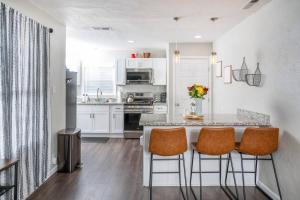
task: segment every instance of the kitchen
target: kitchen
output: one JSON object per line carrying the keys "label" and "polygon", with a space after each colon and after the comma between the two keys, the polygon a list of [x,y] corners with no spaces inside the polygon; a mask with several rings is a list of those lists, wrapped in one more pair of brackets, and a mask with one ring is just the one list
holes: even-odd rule
{"label": "kitchen", "polygon": [[1,0],[0,15],[1,60],[0,83],[0,199],[11,200],[50,200],[54,199],[71,200],[145,200],[168,199],[172,200],[209,199],[298,199],[299,195],[299,125],[300,102],[299,83],[300,24],[298,24],[300,4],[298,0],[283,1],[279,0],[188,0],[184,2],[177,0],[168,1],[76,0],[55,1],[45,0]]}
{"label": "kitchen", "polygon": [[[91,81],[87,75],[80,79],[82,81],[76,88],[83,88],[83,97],[78,96],[77,111],[77,127],[81,129],[83,137],[137,138],[138,140],[142,135],[143,131],[143,127],[138,124],[142,114],[153,114],[160,115],[165,118],[167,117],[167,62],[166,58],[126,58],[115,60],[115,89],[117,98],[109,98],[105,96],[106,92],[103,85],[96,86],[92,86],[94,90],[84,88],[88,86],[82,84]],[[82,74],[88,74],[87,70],[85,67]],[[94,68],[91,74],[95,75]],[[87,89],[89,93],[86,93]]]}

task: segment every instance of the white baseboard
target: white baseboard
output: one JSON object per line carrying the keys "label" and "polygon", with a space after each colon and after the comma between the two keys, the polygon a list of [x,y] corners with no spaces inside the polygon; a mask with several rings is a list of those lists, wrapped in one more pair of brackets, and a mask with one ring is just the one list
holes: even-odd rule
{"label": "white baseboard", "polygon": [[267,186],[262,182],[258,180],[257,185],[267,194],[274,200],[280,200],[279,195],[278,195],[274,192]]}
{"label": "white baseboard", "polygon": [[57,172],[57,165],[55,165],[49,172],[46,180],[47,180],[53,175]]}
{"label": "white baseboard", "polygon": [[101,138],[101,137],[116,138],[124,138],[124,134],[122,133],[113,133],[103,134],[87,133],[82,133],[81,136],[84,137],[97,137]]}

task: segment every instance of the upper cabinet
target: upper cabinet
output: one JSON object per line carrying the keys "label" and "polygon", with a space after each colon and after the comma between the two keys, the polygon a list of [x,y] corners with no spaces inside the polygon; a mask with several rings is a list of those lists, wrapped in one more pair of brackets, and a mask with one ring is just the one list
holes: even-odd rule
{"label": "upper cabinet", "polygon": [[149,68],[153,70],[153,85],[167,85],[167,63],[166,58],[129,58],[127,59],[118,59],[116,62],[116,84],[119,85],[126,85],[126,68]]}
{"label": "upper cabinet", "polygon": [[153,85],[167,85],[167,66],[166,59],[164,58],[154,58],[153,61]]}
{"label": "upper cabinet", "polygon": [[116,84],[119,85],[125,85],[126,83],[126,60],[124,59],[118,59],[116,62]]}
{"label": "upper cabinet", "polygon": [[126,68],[152,68],[152,59],[150,58],[130,58],[126,59]]}

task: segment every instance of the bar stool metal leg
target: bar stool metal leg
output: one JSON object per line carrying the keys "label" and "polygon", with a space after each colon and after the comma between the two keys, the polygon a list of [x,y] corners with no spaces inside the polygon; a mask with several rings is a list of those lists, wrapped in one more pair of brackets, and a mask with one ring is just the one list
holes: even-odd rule
{"label": "bar stool metal leg", "polygon": [[272,153],[271,155],[270,153],[273,168],[275,176],[277,186],[280,198],[281,200],[282,198],[282,196],[280,188],[278,179],[276,170],[274,161]]}
{"label": "bar stool metal leg", "polygon": [[243,194],[243,199],[246,200],[246,195],[245,186],[244,173],[243,158],[242,154],[240,154],[241,162],[241,170],[242,180]]}
{"label": "bar stool metal leg", "polygon": [[150,169],[149,184],[150,196],[150,200],[152,200],[152,178],[153,164],[153,155],[151,152],[150,161]]}
{"label": "bar stool metal leg", "polygon": [[183,161],[184,175],[185,182],[186,194],[187,199],[189,199],[188,191],[187,184],[186,169],[185,165],[185,161],[184,154],[182,154]]}
{"label": "bar stool metal leg", "polygon": [[234,185],[235,185],[236,197],[234,198],[239,199],[239,197],[237,185],[236,180],[234,167],[232,159],[231,153],[229,153],[229,158],[231,165],[233,173]]}
{"label": "bar stool metal leg", "polygon": [[[154,156],[151,152],[150,161],[150,169],[149,184],[150,200],[152,200],[152,186],[153,174],[173,173],[175,173],[179,175],[179,184],[180,190],[182,194],[184,200],[189,200],[187,187],[187,183],[186,172],[184,154],[179,155],[178,154],[178,158],[169,158],[171,159],[165,158],[160,159],[154,158],[152,157]],[[167,160],[172,161],[177,160],[178,162],[178,171],[165,172],[163,171],[153,171],[153,162],[156,161],[169,161]],[[181,159],[183,162],[184,176],[186,192],[186,197],[185,195],[182,187],[181,180]],[[182,155],[182,159],[181,156]]]}
{"label": "bar stool metal leg", "polygon": [[255,169],[254,180],[256,187],[257,185],[257,174],[258,160],[258,156],[255,156],[255,167],[254,165]]}
{"label": "bar stool metal leg", "polygon": [[194,154],[194,150],[192,150],[192,155],[191,164],[190,177],[190,186],[192,189],[192,178],[193,168]]}
{"label": "bar stool metal leg", "polygon": [[[228,190],[225,190],[223,186],[220,183],[221,188],[230,199],[232,199],[232,197],[235,199],[239,199],[238,191],[236,181],[235,173],[233,165],[232,156],[231,158],[231,153],[228,153],[226,166],[225,179],[225,188]],[[229,171],[229,164],[231,164],[232,171],[234,183],[235,189],[235,193],[237,194],[234,194],[228,186],[227,183],[227,179]],[[222,160],[221,157],[220,159]],[[221,167],[220,170],[221,172]]]}
{"label": "bar stool metal leg", "polygon": [[179,161],[178,159],[178,163],[179,177],[179,183],[180,189],[183,195],[183,193],[181,185],[181,161],[180,163],[181,159],[181,157],[182,156],[178,155]]}
{"label": "bar stool metal leg", "polygon": [[201,155],[202,154],[198,153],[199,161],[199,174],[200,188],[199,186],[200,190],[200,200],[202,199],[202,176],[201,161]]}

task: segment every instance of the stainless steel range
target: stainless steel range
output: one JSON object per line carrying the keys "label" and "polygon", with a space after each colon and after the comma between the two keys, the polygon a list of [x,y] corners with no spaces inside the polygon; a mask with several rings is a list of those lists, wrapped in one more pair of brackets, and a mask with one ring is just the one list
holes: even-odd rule
{"label": "stainless steel range", "polygon": [[124,137],[127,138],[140,138],[140,137],[143,133],[143,127],[139,125],[140,120],[141,116],[144,112],[149,114],[153,113],[153,94],[151,93],[127,93],[126,98],[126,102],[124,105]]}

